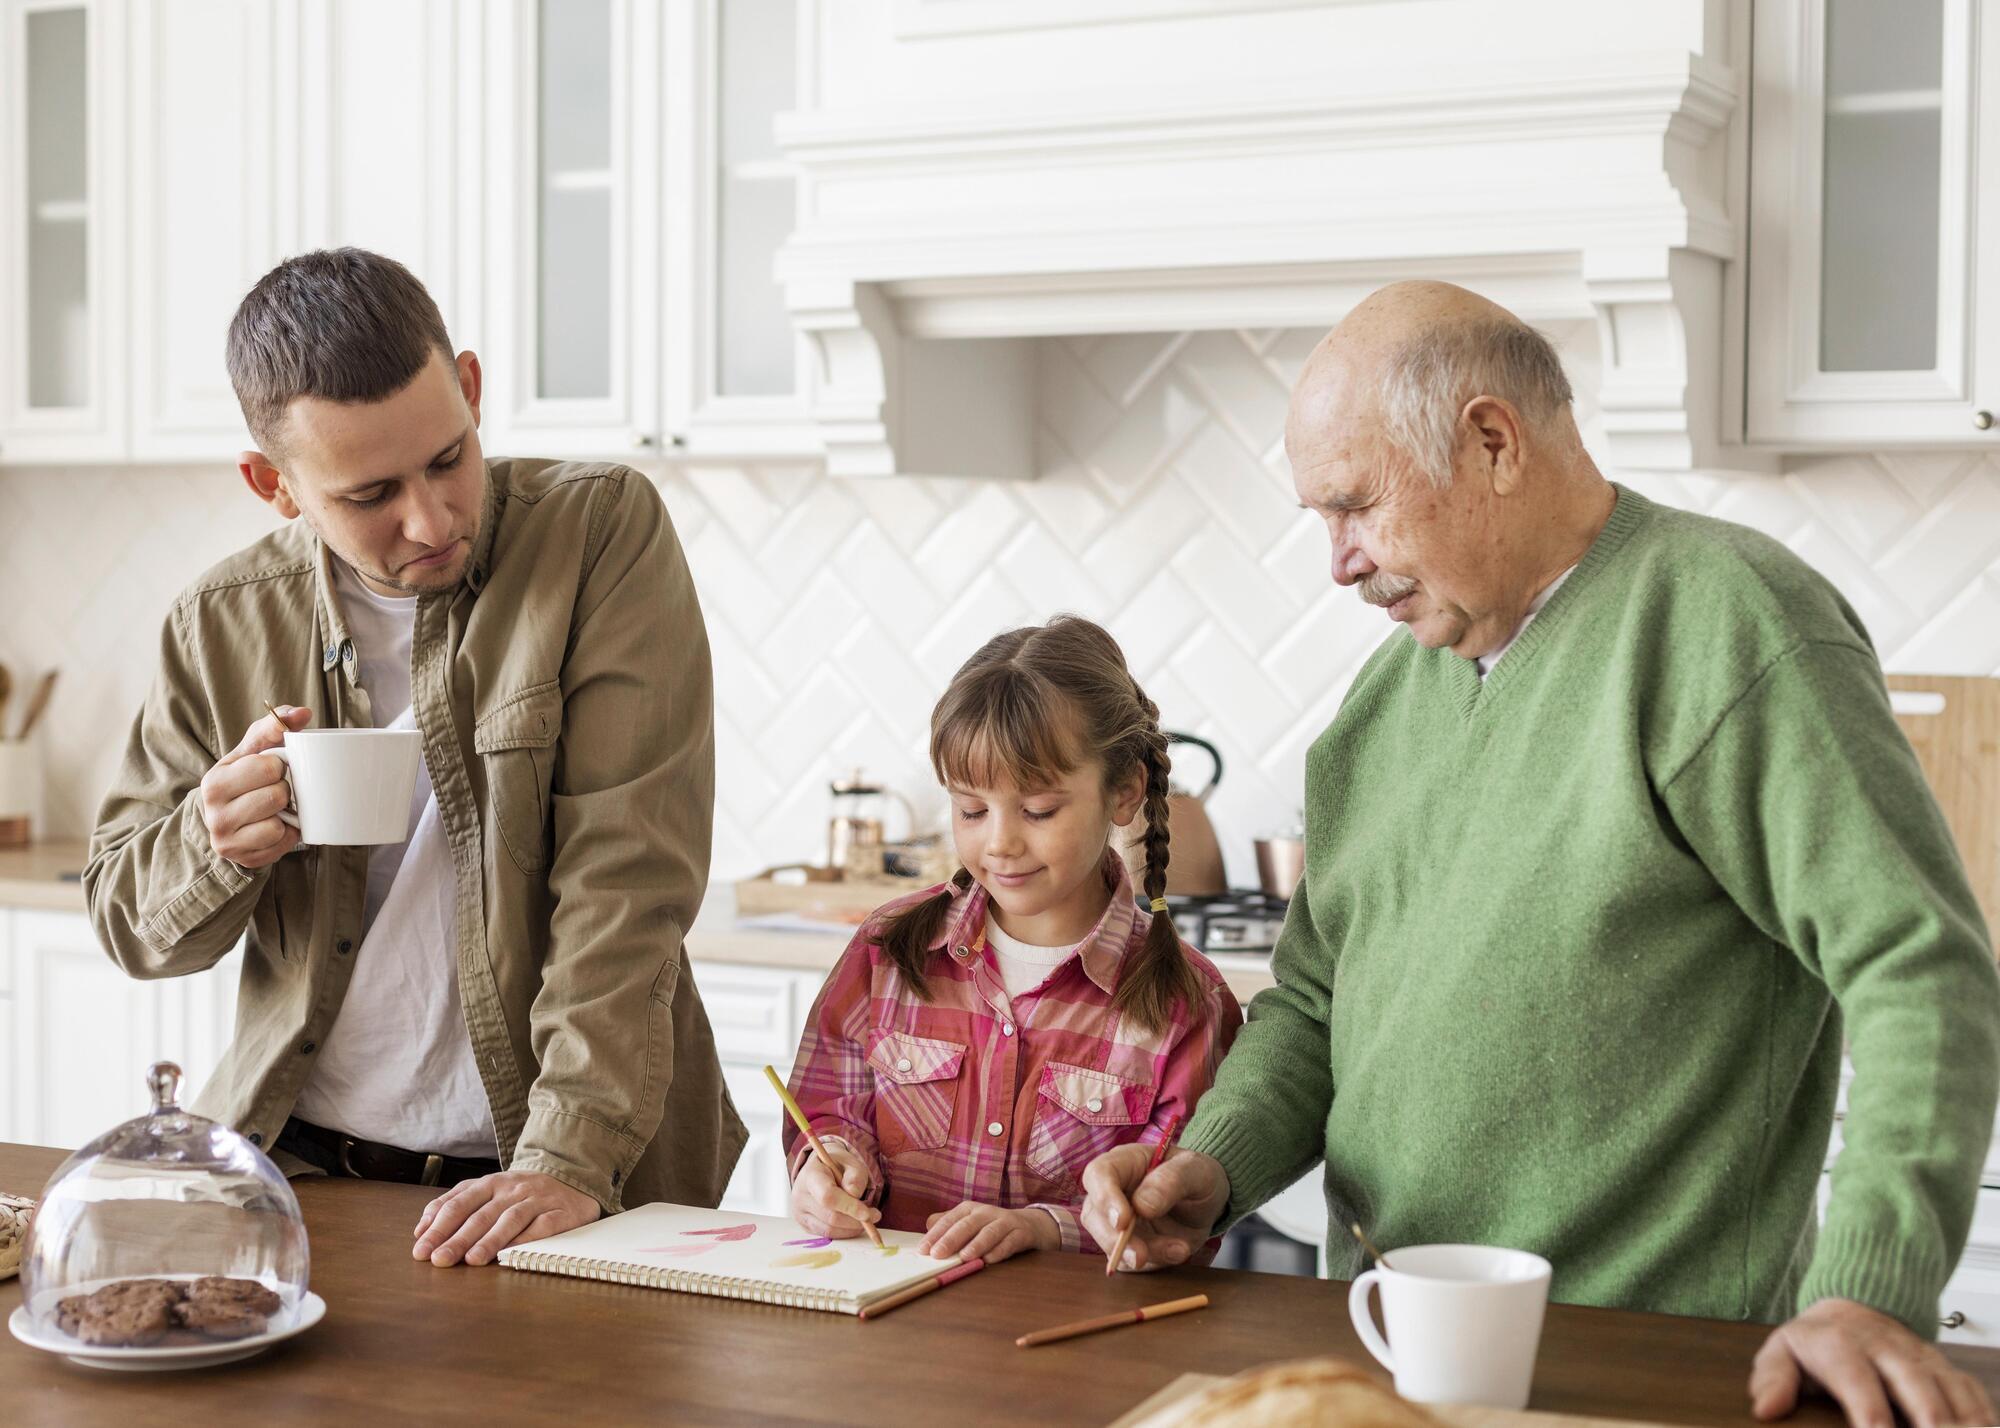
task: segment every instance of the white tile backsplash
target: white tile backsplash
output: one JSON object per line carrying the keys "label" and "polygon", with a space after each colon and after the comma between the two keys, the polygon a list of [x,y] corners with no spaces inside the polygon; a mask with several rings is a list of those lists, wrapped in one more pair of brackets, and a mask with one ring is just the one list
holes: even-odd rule
{"label": "white tile backsplash", "polygon": [[[931,819],[944,810],[924,762],[930,706],[959,662],[997,629],[1069,608],[1107,623],[1170,724],[1218,742],[1229,764],[1212,806],[1234,881],[1254,881],[1250,839],[1294,815],[1306,746],[1332,716],[1353,670],[1388,630],[1380,616],[1330,584],[1324,533],[1294,505],[1280,447],[1286,386],[1318,333],[1286,330],[1051,339],[1041,351],[1040,477],[1024,483],[919,479],[837,482],[802,468],[685,467],[656,477],[690,553],[716,654],[719,737],[715,872],[725,877],[822,855],[827,779],[858,763],[908,793]],[[156,663],[160,625],[174,593],[203,568],[272,526],[232,469],[220,468],[10,470],[0,474],[0,651],[21,684],[53,664],[66,672],[43,736],[51,831],[84,835]],[[1892,671],[2000,674],[2000,457],[1952,451],[1799,459],[1772,477],[1637,479],[1647,495],[1763,528],[1817,564],[1861,611]],[[1597,339],[1588,323],[1551,329],[1572,359],[1588,433]]]}

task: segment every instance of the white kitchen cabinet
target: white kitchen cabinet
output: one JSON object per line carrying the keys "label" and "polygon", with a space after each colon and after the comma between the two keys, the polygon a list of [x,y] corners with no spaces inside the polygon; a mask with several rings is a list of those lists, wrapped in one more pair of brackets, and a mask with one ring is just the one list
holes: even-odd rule
{"label": "white kitchen cabinet", "polygon": [[810,1007],[824,979],[821,973],[746,966],[732,963],[693,961],[692,966],[713,1031],[727,1086],[750,1135],[722,1202],[723,1208],[772,1215],[788,1214],[789,1183],[782,1143],[785,1112],[762,1072],[770,1064],[782,1078],[788,1077]]}
{"label": "white kitchen cabinet", "polygon": [[427,283],[457,343],[482,355],[484,444],[491,454],[567,457],[813,457],[820,449],[803,413],[810,372],[771,265],[793,219],[797,181],[770,143],[772,117],[793,102],[799,66],[791,0],[693,0],[668,6],[633,0],[0,0],[0,455],[0,462],[229,462],[248,441],[223,359],[227,323],[248,287],[281,258],[312,247],[357,244],[397,257]]}
{"label": "white kitchen cabinet", "polygon": [[480,215],[493,256],[483,303],[487,384],[483,404],[483,444],[491,455],[643,456],[661,443],[661,7],[638,0],[508,0],[479,12],[484,61],[485,199]]}
{"label": "white kitchen cabinet", "polygon": [[238,962],[236,952],[203,974],[156,981],[129,979],[99,947],[86,915],[77,913],[0,909],[0,1116],[0,1140],[75,1148],[146,1108],[145,1071],[155,1060],[179,1063],[192,1092],[213,1073],[232,1032]]}
{"label": "white kitchen cabinet", "polygon": [[810,354],[793,321],[774,271],[776,254],[795,224],[799,186],[795,169],[775,147],[774,120],[797,103],[805,68],[798,54],[798,0],[688,0],[667,9],[665,73],[668,202],[664,217],[666,414],[670,445],[691,457],[799,457],[819,454],[819,437],[809,418]]}
{"label": "white kitchen cabinet", "polygon": [[132,206],[127,255],[131,274],[129,341],[132,459],[143,462],[191,459],[228,465],[249,441],[224,361],[226,327],[243,295],[259,276],[302,244],[299,145],[303,92],[283,58],[298,53],[297,5],[257,0],[129,0],[130,153]]}
{"label": "white kitchen cabinet", "polygon": [[45,463],[115,457],[127,442],[119,320],[124,309],[123,224],[124,6],[116,0],[0,0],[0,311],[8,314],[0,341],[0,461]]}
{"label": "white kitchen cabinet", "polygon": [[1802,449],[1928,445],[1971,446],[2000,441],[1993,419],[2000,406],[2000,212],[2000,109],[1989,90],[2000,78],[2000,26],[1973,0],[1759,0],[1754,13],[1745,423],[1750,441]]}

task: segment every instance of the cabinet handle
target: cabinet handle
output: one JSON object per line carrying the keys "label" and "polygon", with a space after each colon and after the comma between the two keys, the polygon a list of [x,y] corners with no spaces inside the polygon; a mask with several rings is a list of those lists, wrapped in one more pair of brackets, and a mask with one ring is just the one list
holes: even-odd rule
{"label": "cabinet handle", "polygon": [[1982,431],[1991,429],[1994,425],[1994,414],[1989,410],[1982,409],[1976,411],[1973,416],[1973,424],[1975,428]]}
{"label": "cabinet handle", "polygon": [[649,449],[657,445],[657,438],[649,433],[639,433],[634,436],[634,447],[641,449]]}
{"label": "cabinet handle", "polygon": [[1954,1311],[1940,1320],[1940,1327],[1946,1329],[1957,1329],[1963,1327],[1966,1322],[1966,1317],[1962,1311]]}

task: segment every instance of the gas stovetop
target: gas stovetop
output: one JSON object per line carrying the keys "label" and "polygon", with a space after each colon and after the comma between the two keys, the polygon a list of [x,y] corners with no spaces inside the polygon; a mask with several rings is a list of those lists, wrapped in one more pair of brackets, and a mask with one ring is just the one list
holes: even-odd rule
{"label": "gas stovetop", "polygon": [[1268,953],[1273,947],[1286,916],[1287,901],[1253,890],[1235,890],[1219,895],[1168,895],[1169,910],[1181,937],[1203,953],[1239,952]]}

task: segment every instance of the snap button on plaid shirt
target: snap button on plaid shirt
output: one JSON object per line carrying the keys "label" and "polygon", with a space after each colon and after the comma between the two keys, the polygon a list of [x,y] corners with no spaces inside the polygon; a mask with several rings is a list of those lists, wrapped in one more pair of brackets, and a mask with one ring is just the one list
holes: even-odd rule
{"label": "snap button on plaid shirt", "polygon": [[[1142,949],[1147,927],[1122,860],[1108,852],[1103,869],[1110,900],[1094,931],[1038,987],[1010,1000],[985,938],[989,894],[978,882],[958,893],[925,972],[932,1000],[919,999],[892,960],[861,930],[843,954],[813,1006],[789,1083],[817,1136],[844,1140],[871,1168],[868,1200],[881,1208],[885,1227],[922,1231],[929,1216],[968,1200],[1010,1208],[1039,1207],[1056,1219],[1066,1250],[1098,1251],[1080,1225],[1081,1173],[1093,1157],[1121,1143],[1157,1143],[1176,1116],[1185,1124],[1242,1022],[1240,1007],[1212,963],[1183,943],[1207,990],[1197,1006],[1178,1008],[1169,1026],[1150,1032],[1112,1007],[1119,979]],[[794,1177],[811,1151],[789,1122],[783,1137]],[[888,905],[887,911],[936,895],[934,888]]]}

